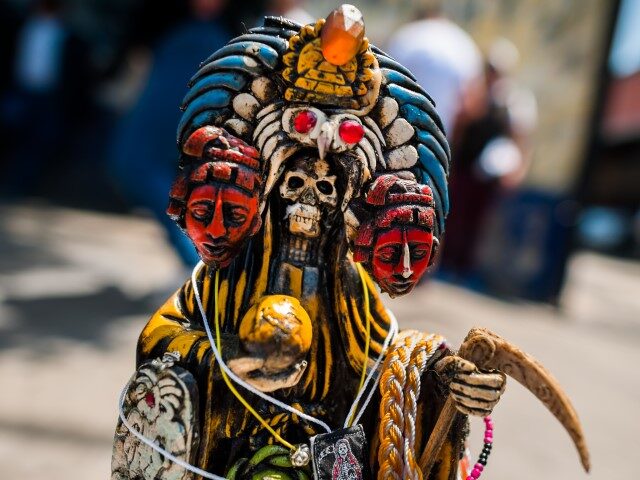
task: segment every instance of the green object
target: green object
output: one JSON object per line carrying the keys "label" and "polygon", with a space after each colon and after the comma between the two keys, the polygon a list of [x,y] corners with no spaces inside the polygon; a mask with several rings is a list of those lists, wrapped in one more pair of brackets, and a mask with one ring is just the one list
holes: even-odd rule
{"label": "green object", "polygon": [[265,469],[267,470],[262,470],[252,475],[252,480],[295,480],[289,475],[283,472],[273,469]]}
{"label": "green object", "polygon": [[266,460],[270,457],[274,456],[278,456],[289,455],[289,450],[279,445],[266,445],[257,451],[252,457],[249,461],[249,468],[255,467]]}
{"label": "green object", "polygon": [[236,480],[236,476],[241,468],[243,468],[246,463],[247,463],[247,459],[245,458],[241,458],[236,462],[226,474],[225,477],[226,475],[227,480]]}
{"label": "green object", "polygon": [[291,461],[290,455],[286,454],[288,455],[281,455],[275,456],[269,459],[269,463],[274,466],[278,467],[289,468],[293,468]]}

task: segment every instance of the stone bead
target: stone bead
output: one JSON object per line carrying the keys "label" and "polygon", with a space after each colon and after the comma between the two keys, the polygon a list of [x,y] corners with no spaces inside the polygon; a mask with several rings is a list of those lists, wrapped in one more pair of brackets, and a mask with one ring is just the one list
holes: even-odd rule
{"label": "stone bead", "polygon": [[355,7],[351,5],[343,4],[332,12],[327,18],[321,32],[322,52],[325,59],[330,63],[337,66],[346,64],[358,53],[365,33],[365,27],[363,17],[360,11]]}

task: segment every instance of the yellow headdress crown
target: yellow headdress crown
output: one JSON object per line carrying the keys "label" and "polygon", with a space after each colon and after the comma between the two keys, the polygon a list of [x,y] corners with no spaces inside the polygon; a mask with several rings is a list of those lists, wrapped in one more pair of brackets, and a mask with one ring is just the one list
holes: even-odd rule
{"label": "yellow headdress crown", "polygon": [[354,6],[345,4],[336,9],[325,19],[318,20],[315,25],[305,25],[299,33],[290,38],[289,47],[283,58],[285,66],[282,75],[286,83],[285,98],[290,101],[299,101],[336,106],[364,114],[373,108],[379,93],[381,77],[376,57],[370,49],[361,12]]}

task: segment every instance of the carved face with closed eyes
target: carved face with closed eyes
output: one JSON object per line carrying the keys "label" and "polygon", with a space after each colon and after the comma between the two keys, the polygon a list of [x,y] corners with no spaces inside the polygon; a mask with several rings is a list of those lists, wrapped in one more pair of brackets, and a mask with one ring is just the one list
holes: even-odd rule
{"label": "carved face with closed eyes", "polygon": [[214,267],[223,268],[229,265],[242,246],[245,240],[255,234],[261,225],[258,213],[259,203],[258,197],[245,192],[232,186],[220,183],[212,183],[199,186],[192,191],[187,203],[187,209],[185,217],[185,225],[187,234],[193,242],[203,262]]}
{"label": "carved face with closed eyes", "polygon": [[215,268],[226,268],[239,252],[246,240],[259,231],[261,224],[259,209],[261,181],[259,171],[259,153],[252,147],[220,127],[204,126],[193,132],[183,145],[184,167],[174,184],[170,196],[170,202],[167,212],[187,234],[194,244],[203,262]]}
{"label": "carved face with closed eyes", "polygon": [[390,174],[380,176],[375,179],[365,197],[365,204],[369,209],[369,216],[359,227],[354,244],[354,261],[362,263],[382,289],[393,297],[406,294],[414,288],[433,262],[437,253],[438,239],[434,236],[435,212],[433,205],[433,195],[429,186],[419,184],[414,181],[400,179]]}
{"label": "carved face with closed eyes", "polygon": [[401,295],[410,292],[426,271],[430,264],[434,240],[432,232],[422,228],[406,225],[379,232],[373,246],[373,258],[371,264],[372,274],[382,289],[393,295]]}

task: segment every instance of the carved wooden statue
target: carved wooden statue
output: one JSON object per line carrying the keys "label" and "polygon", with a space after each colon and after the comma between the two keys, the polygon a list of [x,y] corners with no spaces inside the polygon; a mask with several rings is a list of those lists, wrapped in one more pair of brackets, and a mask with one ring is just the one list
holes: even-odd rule
{"label": "carved wooden statue", "polygon": [[[356,8],[345,4],[315,24],[301,26],[280,18],[267,18],[264,27],[252,29],[206,59],[192,78],[178,129],[179,173],[170,194],[168,213],[192,240],[202,260],[189,280],[152,316],[138,342],[136,374],[123,392],[112,465],[112,479],[311,479],[349,480],[398,478],[478,479],[493,443],[490,414],[505,388],[505,373],[510,374],[541,398],[571,433],[587,468],[588,458],[579,423],[570,403],[553,379],[531,357],[489,332],[475,330],[456,355],[441,336],[412,331],[398,332],[396,321],[383,305],[375,285],[393,297],[411,292],[436,257],[448,209],[447,179],[450,153],[432,101],[407,70],[367,41],[362,16]],[[464,453],[468,414],[486,417],[485,447],[475,467],[470,467]]]}

